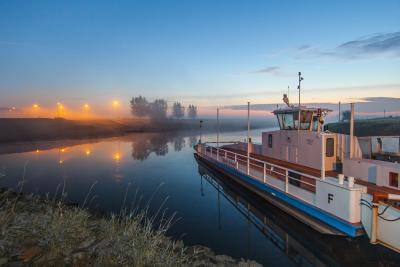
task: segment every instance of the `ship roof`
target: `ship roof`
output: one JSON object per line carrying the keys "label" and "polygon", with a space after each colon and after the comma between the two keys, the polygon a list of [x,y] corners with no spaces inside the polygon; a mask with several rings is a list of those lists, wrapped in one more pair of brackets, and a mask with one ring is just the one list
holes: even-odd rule
{"label": "ship roof", "polygon": [[[281,114],[294,113],[299,111],[299,107],[297,105],[296,107],[292,107],[280,108],[273,111],[271,112],[274,114]],[[318,112],[316,111],[320,110],[323,112],[332,112],[333,110],[326,108],[310,108],[305,106],[301,106],[300,109],[300,110],[305,111]]]}

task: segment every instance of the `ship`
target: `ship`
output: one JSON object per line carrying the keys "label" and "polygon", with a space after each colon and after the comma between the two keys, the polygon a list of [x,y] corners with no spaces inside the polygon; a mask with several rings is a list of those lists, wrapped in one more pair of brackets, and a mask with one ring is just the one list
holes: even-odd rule
{"label": "ship", "polygon": [[[400,253],[400,165],[398,161],[400,153],[400,136],[380,136],[358,137],[354,135],[354,104],[351,103],[350,134],[333,133],[324,129],[325,119],[332,110],[321,107],[310,107],[290,104],[285,94],[284,97],[285,106],[272,111],[278,122],[279,130],[262,132],[262,143],[252,143],[249,133],[246,141],[216,142],[200,142],[194,147],[196,160],[214,171],[220,173],[306,225],[321,234],[341,236],[353,238],[366,234],[372,244],[381,244]],[[385,151],[384,147],[394,147],[393,151]],[[248,120],[248,134],[250,131],[250,120]]]}

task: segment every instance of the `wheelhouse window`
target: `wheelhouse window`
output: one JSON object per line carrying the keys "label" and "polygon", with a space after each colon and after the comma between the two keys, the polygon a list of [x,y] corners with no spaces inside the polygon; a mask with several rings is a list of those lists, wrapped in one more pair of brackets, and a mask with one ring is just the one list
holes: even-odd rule
{"label": "wheelhouse window", "polygon": [[[299,112],[295,110],[290,112],[277,114],[277,116],[279,124],[281,130],[297,130],[299,126]],[[313,116],[313,112],[311,111],[305,110],[300,112],[300,129],[303,130],[309,130],[311,126]]]}
{"label": "wheelhouse window", "polygon": [[314,116],[312,120],[312,131],[318,131],[318,117]]}
{"label": "wheelhouse window", "polygon": [[326,153],[325,151],[326,157],[333,157],[334,155],[334,139],[332,138],[327,138],[326,141]]}
{"label": "wheelhouse window", "polygon": [[398,173],[390,172],[389,173],[389,185],[393,187],[398,187],[399,185],[399,175]]}
{"label": "wheelhouse window", "polygon": [[280,129],[285,130],[290,130],[295,129],[294,124],[293,117],[293,113],[283,113],[281,114],[277,114],[277,116],[279,123]]}
{"label": "wheelhouse window", "polygon": [[312,118],[313,113],[312,111],[308,111],[304,110],[306,111],[301,111],[301,118],[300,125],[300,129],[305,130],[309,130]]}

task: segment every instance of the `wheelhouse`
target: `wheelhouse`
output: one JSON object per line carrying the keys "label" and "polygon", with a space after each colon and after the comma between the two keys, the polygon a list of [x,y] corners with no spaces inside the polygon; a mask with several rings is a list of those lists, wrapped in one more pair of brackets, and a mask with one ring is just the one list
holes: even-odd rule
{"label": "wheelhouse", "polygon": [[323,119],[330,110],[328,109],[317,108],[295,107],[291,107],[293,108],[279,109],[272,112],[275,114],[278,120],[280,129],[283,130],[305,130],[319,132],[322,130],[321,128],[323,124]]}

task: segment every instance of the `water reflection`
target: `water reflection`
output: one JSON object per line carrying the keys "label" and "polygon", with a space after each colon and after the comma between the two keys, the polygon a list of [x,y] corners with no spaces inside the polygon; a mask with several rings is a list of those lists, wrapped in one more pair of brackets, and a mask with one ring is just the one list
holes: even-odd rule
{"label": "water reflection", "polygon": [[[255,227],[288,258],[297,266],[398,266],[399,255],[380,246],[371,246],[365,237],[354,239],[342,237],[330,236],[319,234],[293,218],[288,216],[284,213],[253,193],[233,181],[229,178],[213,170],[196,158],[198,165],[198,171],[200,175],[201,195],[204,196],[203,185],[203,180],[212,185],[217,192],[218,218],[218,227],[221,231],[221,219],[222,221],[220,198],[223,197],[245,217],[248,223]],[[251,231],[246,231],[247,235],[247,241],[245,245],[248,256],[250,258],[253,243],[251,241]]]}
{"label": "water reflection", "polygon": [[[185,146],[185,139],[183,135],[176,133],[154,133],[150,134],[135,136],[132,139],[131,143],[132,150],[131,155],[133,159],[143,161],[147,159],[153,153],[157,156],[165,156],[169,151],[169,143],[171,143],[174,151],[177,152],[181,151]],[[188,140],[189,145],[192,146],[196,142],[197,138],[196,136],[190,136]]]}

